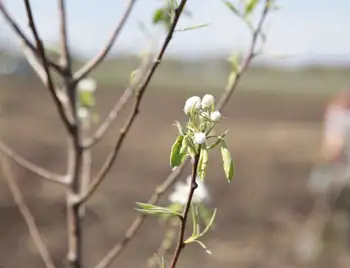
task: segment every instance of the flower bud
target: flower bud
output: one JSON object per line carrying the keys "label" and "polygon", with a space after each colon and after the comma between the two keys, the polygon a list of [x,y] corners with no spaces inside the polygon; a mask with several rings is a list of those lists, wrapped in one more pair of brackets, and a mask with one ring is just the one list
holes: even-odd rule
{"label": "flower bud", "polygon": [[219,111],[215,111],[211,113],[210,117],[213,122],[217,122],[221,120],[222,117],[220,112]]}
{"label": "flower bud", "polygon": [[198,109],[199,109],[201,104],[201,100],[198,96],[194,96],[186,100],[185,107],[184,106],[184,111],[186,115],[189,115],[193,108]]}
{"label": "flower bud", "polygon": [[214,104],[215,100],[213,96],[209,94],[206,94],[203,98],[201,104],[203,109],[209,108],[214,106]]}
{"label": "flower bud", "polygon": [[78,117],[82,119],[86,119],[89,115],[89,112],[87,108],[81,107],[78,109]]}
{"label": "flower bud", "polygon": [[87,78],[80,80],[77,86],[79,90],[80,91],[87,92],[91,92],[91,93],[95,91],[97,87],[96,81],[92,78]]}
{"label": "flower bud", "polygon": [[206,140],[206,136],[205,133],[201,132],[198,132],[194,134],[194,142],[198,144],[204,144]]}

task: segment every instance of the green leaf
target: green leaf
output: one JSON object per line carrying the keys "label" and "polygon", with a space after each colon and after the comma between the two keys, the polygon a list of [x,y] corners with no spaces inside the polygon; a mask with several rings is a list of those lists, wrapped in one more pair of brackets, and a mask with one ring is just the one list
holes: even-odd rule
{"label": "green leaf", "polygon": [[181,29],[175,31],[184,31],[193,30],[209,26],[211,24],[209,23],[206,23],[197,25],[193,26],[191,26]]}
{"label": "green leaf", "polygon": [[240,15],[240,13],[238,9],[229,1],[223,0],[224,3],[234,14],[239,15]]}
{"label": "green leaf", "polygon": [[245,1],[245,16],[247,16],[251,14],[252,13],[259,2],[259,0],[249,0]]}
{"label": "green leaf", "polygon": [[[176,215],[181,214],[181,212],[183,208],[184,205],[183,204],[173,203],[171,204],[166,208],[174,212],[174,213],[178,213]],[[163,220],[166,220],[170,218],[170,217],[175,215],[176,214],[165,214],[161,215],[161,217]]]}
{"label": "green leaf", "polygon": [[95,99],[92,93],[90,92],[81,91],[79,95],[79,100],[81,105],[85,107],[93,107],[95,104]]}
{"label": "green leaf", "polygon": [[168,208],[166,208],[149,204],[137,202],[136,204],[141,208],[136,208],[136,210],[141,212],[145,214],[156,215],[170,214],[180,216],[181,214]]}
{"label": "green leaf", "polygon": [[197,171],[198,175],[202,181],[203,181],[205,177],[207,172],[207,168],[208,164],[209,156],[207,148],[202,148],[200,156],[199,163]]}
{"label": "green leaf", "polygon": [[184,158],[184,153],[181,153],[182,144],[184,137],[184,136],[179,135],[173,145],[171,150],[170,159],[170,164],[172,168],[179,166],[182,162]]}
{"label": "green leaf", "polygon": [[212,253],[205,245],[204,243],[198,240],[193,240],[193,242],[195,242],[199,244],[205,251],[208,255],[211,255]]}
{"label": "green leaf", "polygon": [[206,227],[199,235],[199,237],[203,236],[204,234],[208,232],[210,228],[213,224],[217,213],[217,209],[214,209],[214,211]]}
{"label": "green leaf", "polygon": [[224,140],[222,140],[221,143],[221,153],[223,165],[223,168],[228,182],[231,182],[234,175],[235,167],[231,157],[231,155],[228,149]]}
{"label": "green leaf", "polygon": [[160,22],[164,21],[165,15],[166,10],[164,8],[160,8],[156,10],[155,11],[153,15],[152,20],[153,24],[158,24]]}

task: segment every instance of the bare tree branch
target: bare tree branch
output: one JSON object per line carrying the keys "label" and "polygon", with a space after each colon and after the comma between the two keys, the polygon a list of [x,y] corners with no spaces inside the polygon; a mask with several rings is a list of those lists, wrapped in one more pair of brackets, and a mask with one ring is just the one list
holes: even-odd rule
{"label": "bare tree branch", "polygon": [[[117,258],[127,246],[132,239],[138,232],[142,226],[144,222],[147,217],[148,216],[144,214],[139,214],[131,224],[125,233],[124,237],[114,246],[112,248],[103,259],[99,262],[95,268],[106,268],[110,266],[115,258]],[[163,183],[155,188],[155,190],[150,198],[147,203],[153,205],[157,204],[158,200],[172,187],[182,173],[185,167],[189,161],[188,157],[184,162],[171,173],[169,175]],[[241,78],[247,69],[251,61],[255,56],[254,52],[256,47],[258,37],[263,25],[263,23],[269,11],[269,7],[266,3],[258,25],[254,31],[252,40],[250,45],[249,52],[241,69],[235,76]],[[220,100],[218,104],[218,110],[222,110],[225,106],[230,98],[237,87],[240,79],[236,78],[232,84],[227,86],[221,96]]]}
{"label": "bare tree branch", "polygon": [[46,180],[57,183],[63,185],[67,185],[67,181],[64,176],[59,175],[42,168],[38,166],[27,160],[14,151],[9,147],[1,141],[0,142],[0,152],[2,153],[11,159],[18,165],[23,168]]}
{"label": "bare tree branch", "polygon": [[8,184],[10,190],[14,198],[14,200],[28,228],[31,237],[38,250],[41,257],[44,263],[47,268],[55,268],[54,263],[49,253],[47,248],[44,243],[39,231],[32,214],[28,208],[19,187],[16,182],[13,175],[10,165],[5,157],[1,157],[2,167],[4,178]]}
{"label": "bare tree branch", "polygon": [[111,169],[120,149],[127,134],[131,127],[139,112],[139,107],[142,100],[143,95],[149,84],[156,70],[159,65],[168,46],[173,36],[173,33],[183,10],[187,0],[182,0],[179,5],[175,12],[174,19],[167,35],[156,59],[152,65],[150,70],[147,76],[142,84],[136,93],[136,99],[132,110],[128,118],[120,132],[120,135],[112,151],[108,156],[104,164],[96,176],[93,180],[87,193],[83,195],[80,199],[79,203],[85,202],[95,191]]}
{"label": "bare tree branch", "polygon": [[94,58],[75,73],[73,77],[74,77],[75,81],[79,81],[80,80],[90,73],[98,64],[100,64],[107,55],[112,47],[114,43],[124,26],[126,22],[130,15],[135,3],[136,3],[136,0],[129,0],[125,11],[120,21],[115,29],[112,34],[109,40],[105,46]]}
{"label": "bare tree branch", "polygon": [[[18,35],[22,42],[25,47],[33,52],[35,56],[40,56],[37,49],[29,40],[25,35],[13,18],[12,18],[7,10],[3,4],[3,0],[0,0],[0,10],[3,15],[3,16],[7,22],[17,35]],[[47,62],[49,66],[55,69],[58,73],[62,73],[62,68],[57,64],[52,61],[48,60]]]}
{"label": "bare tree branch", "polygon": [[57,107],[60,117],[65,126],[70,133],[71,127],[74,122],[74,118],[70,116],[67,106],[64,106],[57,95],[56,89],[52,79],[48,61],[46,56],[44,47],[36,28],[29,0],[24,0],[28,19],[28,22],[33,34],[36,41],[37,48],[37,52],[41,59],[42,60],[44,69],[47,75],[47,86]]}

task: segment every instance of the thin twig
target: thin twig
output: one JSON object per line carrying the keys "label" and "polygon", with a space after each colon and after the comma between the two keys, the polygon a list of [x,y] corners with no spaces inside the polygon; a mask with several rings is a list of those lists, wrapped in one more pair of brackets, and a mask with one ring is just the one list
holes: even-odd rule
{"label": "thin twig", "polygon": [[59,18],[60,24],[60,43],[61,59],[60,61],[65,73],[69,72],[70,74],[71,70],[71,58],[68,46],[67,27],[67,20],[66,15],[65,0],[58,0],[59,14],[60,20]]}
{"label": "thin twig", "polygon": [[177,245],[172,259],[170,267],[175,268],[177,264],[179,258],[182,251],[185,247],[186,245],[184,235],[185,237],[185,233],[188,215],[190,208],[193,196],[195,191],[198,186],[197,181],[196,183],[197,170],[199,162],[200,154],[196,154],[198,155],[195,155],[192,167],[191,181],[190,190],[188,195],[186,204],[183,212],[180,218],[181,223],[180,228],[180,232]]}
{"label": "thin twig", "polygon": [[19,187],[16,182],[9,163],[5,157],[1,157],[2,167],[4,178],[8,184],[10,190],[14,198],[14,200],[28,228],[31,237],[38,250],[41,257],[44,263],[47,268],[55,268],[54,263],[49,253],[47,248],[44,243],[39,231],[36,223],[32,214],[28,208]]}
{"label": "thin twig", "polygon": [[47,86],[50,92],[58,110],[59,115],[63,123],[70,133],[72,125],[74,122],[74,118],[71,117],[67,105],[64,106],[57,95],[56,89],[52,79],[48,61],[43,44],[39,36],[34,20],[29,0],[24,0],[28,19],[28,22],[33,34],[36,41],[37,48],[37,52],[43,63],[44,69],[47,75]]}
{"label": "thin twig", "polygon": [[[124,237],[113,246],[107,254],[100,262],[95,268],[107,268],[113,261],[116,258],[120,255],[132,239],[138,232],[146,219],[148,215],[142,214],[136,217],[129,227],[125,233]],[[189,161],[188,157],[176,170],[169,174],[162,184],[156,187],[151,197],[147,203],[155,205],[159,201],[160,197],[164,195],[174,184],[182,173],[185,167]],[[257,37],[253,38],[249,49],[250,53],[246,56],[251,60],[245,60],[245,67],[240,70],[238,74],[240,78],[242,77],[254,56],[254,52],[257,40],[258,33],[260,32],[263,25],[264,19],[268,14],[268,10],[264,9],[263,13],[257,28],[256,28],[255,32],[259,32],[255,34]],[[218,111],[223,109],[238,85],[240,79],[236,79],[232,85],[226,87],[223,94],[221,95],[219,104],[218,105]]]}
{"label": "thin twig", "polygon": [[152,53],[149,53],[141,63],[139,68],[137,69],[137,73],[134,78],[130,86],[126,88],[122,95],[111,110],[108,115],[103,122],[99,127],[91,138],[87,139],[84,143],[84,148],[88,148],[96,144],[101,140],[117,117],[119,113],[125,106],[132,97],[135,90],[144,79],[151,65]]}
{"label": "thin twig", "polygon": [[77,82],[83,78],[90,73],[93,69],[97,67],[98,63],[99,65],[107,55],[112,47],[130,15],[135,3],[136,3],[136,0],[130,0],[127,4],[127,6],[123,15],[120,21],[113,32],[109,40],[105,46],[94,58],[75,73],[73,77]]}
{"label": "thin twig", "polygon": [[49,181],[52,182],[67,186],[67,181],[64,176],[54,173],[40,167],[29,161],[14,151],[4,143],[0,140],[0,152],[1,152],[8,157],[13,160],[16,164],[25,169],[40,177]]}
{"label": "thin twig", "polygon": [[[14,31],[19,37],[25,46],[33,52],[36,56],[40,56],[37,49],[36,48],[29,40],[25,35],[13,18],[11,16],[5,7],[3,3],[3,0],[0,0],[0,10],[3,15],[3,16],[7,22]],[[62,71],[61,67],[57,64],[50,60],[48,60],[48,64],[49,66],[54,68],[58,73],[62,73]]]}
{"label": "thin twig", "polygon": [[242,75],[245,72],[253,58],[256,56],[255,51],[255,50],[259,35],[262,29],[263,24],[269,12],[270,8],[270,0],[265,0],[265,4],[260,18],[257,26],[253,32],[253,34],[252,38],[248,52],[248,54],[241,68],[237,73],[234,81],[232,85],[228,84],[218,103],[218,109],[223,109],[228,101],[235,90]]}
{"label": "thin twig", "polygon": [[165,39],[161,49],[148,74],[145,80],[136,93],[136,98],[134,106],[130,115],[120,132],[120,135],[112,151],[108,156],[104,164],[92,182],[90,186],[89,190],[86,194],[81,197],[79,203],[85,202],[95,191],[111,169],[126,136],[131,127],[139,112],[139,107],[143,96],[156,70],[159,65],[168,46],[172,38],[175,29],[182,12],[186,4],[187,0],[182,0],[179,5],[175,11],[175,15],[170,29]]}

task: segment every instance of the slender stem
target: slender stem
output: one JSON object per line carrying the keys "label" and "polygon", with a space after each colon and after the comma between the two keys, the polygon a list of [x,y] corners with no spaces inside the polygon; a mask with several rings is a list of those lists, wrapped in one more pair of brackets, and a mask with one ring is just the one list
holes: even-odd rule
{"label": "slender stem", "polygon": [[32,214],[27,206],[22,193],[17,183],[16,182],[9,163],[4,157],[1,158],[2,166],[2,170],[4,174],[4,178],[8,184],[14,198],[16,204],[28,228],[31,237],[38,250],[41,257],[46,267],[47,268],[56,268],[53,261],[47,248],[44,243],[40,233],[38,227]]}
{"label": "slender stem", "polygon": [[196,181],[197,174],[197,170],[199,162],[200,154],[196,154],[198,155],[195,155],[193,163],[192,168],[191,180],[190,189],[185,207],[183,212],[180,218],[181,223],[180,228],[180,232],[176,249],[172,259],[170,267],[175,268],[178,262],[178,260],[182,251],[185,247],[186,245],[184,241],[187,220],[190,209],[193,196],[195,191],[198,186],[197,182]]}
{"label": "slender stem", "polygon": [[263,24],[270,10],[270,0],[265,0],[265,4],[260,18],[257,26],[253,32],[252,38],[248,52],[248,54],[244,61],[244,62],[241,68],[237,73],[234,81],[232,84],[228,84],[218,103],[218,110],[222,110],[228,101],[235,90],[239,82],[241,77],[245,71],[246,71],[252,60],[256,55],[255,52],[256,47],[259,35],[261,32]]}

